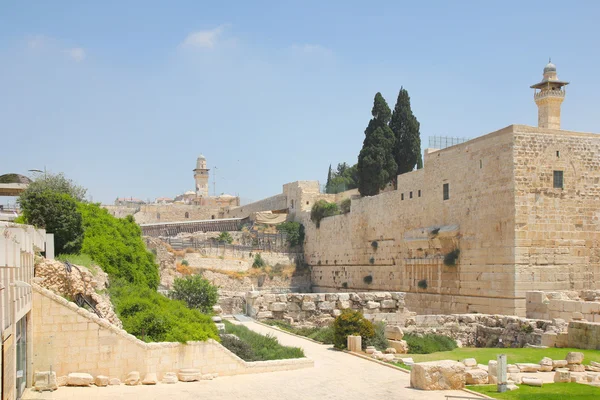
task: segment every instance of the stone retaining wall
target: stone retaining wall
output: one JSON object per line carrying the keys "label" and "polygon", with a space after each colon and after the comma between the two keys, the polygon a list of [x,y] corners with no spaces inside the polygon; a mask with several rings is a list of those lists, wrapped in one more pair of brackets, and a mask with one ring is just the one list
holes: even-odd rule
{"label": "stone retaining wall", "polygon": [[179,343],[145,343],[105,320],[37,285],[33,284],[33,370],[45,371],[51,369],[61,376],[74,372],[81,372],[118,378],[124,380],[130,371],[139,371],[143,377],[148,372],[157,373],[160,380],[166,372],[175,372],[183,368],[193,368],[200,369],[202,373],[217,373],[221,375],[231,375],[296,369],[313,366],[313,361],[309,359],[299,359],[258,362],[245,362],[215,341]]}
{"label": "stone retaining wall", "polygon": [[580,292],[572,291],[555,291],[551,292],[537,291],[531,291],[526,293],[526,307],[527,317],[532,318],[551,319],[558,318],[563,319],[567,322],[573,320],[585,320],[591,322],[600,322],[600,290],[585,290]]}
{"label": "stone retaining wall", "polygon": [[600,350],[600,323],[573,321],[569,323],[568,334],[568,346],[571,347],[583,349],[596,349]]}
{"label": "stone retaining wall", "polygon": [[379,321],[384,319],[390,323],[404,325],[405,321],[415,315],[405,308],[404,293],[398,292],[335,293],[303,294],[299,293],[277,294],[264,294],[254,291],[247,294],[248,314],[258,320],[271,319],[286,319],[291,318],[294,322],[311,323],[322,325],[332,322],[335,317],[341,314],[341,309],[350,308],[361,311],[367,319]]}

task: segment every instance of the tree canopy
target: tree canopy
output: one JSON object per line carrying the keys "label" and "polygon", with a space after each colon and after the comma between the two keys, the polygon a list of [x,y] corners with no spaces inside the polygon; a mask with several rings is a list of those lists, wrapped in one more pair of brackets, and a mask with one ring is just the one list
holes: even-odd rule
{"label": "tree canopy", "polygon": [[420,124],[412,112],[410,102],[410,98],[406,89],[401,88],[399,92],[397,100],[391,120],[389,125],[394,134],[395,140],[395,144],[393,152],[395,161],[397,165],[397,175],[412,171],[415,167],[422,168],[421,144],[419,128],[420,130]]}
{"label": "tree canopy", "polygon": [[336,171],[332,171],[330,166],[326,188],[326,193],[331,194],[335,194],[358,187],[358,176],[357,165],[350,166],[344,162],[338,164]]}

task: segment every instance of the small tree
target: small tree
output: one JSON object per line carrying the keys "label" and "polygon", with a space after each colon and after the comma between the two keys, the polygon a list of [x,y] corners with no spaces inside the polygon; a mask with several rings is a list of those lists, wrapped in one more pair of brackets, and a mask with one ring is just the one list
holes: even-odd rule
{"label": "small tree", "polygon": [[216,240],[219,242],[231,244],[233,242],[233,238],[229,232],[225,231],[224,231],[220,233]]}
{"label": "small tree", "polygon": [[25,192],[28,193],[49,191],[66,194],[70,196],[77,201],[85,201],[85,197],[87,189],[66,178],[63,173],[54,174],[49,172],[41,174],[41,172],[29,185]]}
{"label": "small tree", "polygon": [[347,346],[347,337],[351,335],[361,335],[363,346],[366,347],[367,340],[371,338],[375,335],[375,332],[373,324],[363,316],[361,312],[350,309],[344,309],[340,315],[335,320],[333,324],[334,334],[334,346],[339,349],[345,349]]}
{"label": "small tree", "polygon": [[316,202],[313,206],[311,210],[311,219],[316,225],[318,229],[320,226],[320,221],[324,218],[329,216],[338,215],[340,212],[339,206],[335,203],[330,203],[323,199]]}
{"label": "small tree", "polygon": [[190,309],[197,309],[204,313],[212,313],[212,307],[217,303],[218,297],[218,288],[205,279],[200,275],[194,275],[183,278],[176,278],[173,284],[173,290],[170,291],[169,295],[172,299],[184,301]]}
{"label": "small tree", "polygon": [[277,225],[276,227],[278,231],[286,233],[288,243],[293,247],[298,245],[302,245],[304,241],[305,234],[303,225],[297,222],[285,222]]}

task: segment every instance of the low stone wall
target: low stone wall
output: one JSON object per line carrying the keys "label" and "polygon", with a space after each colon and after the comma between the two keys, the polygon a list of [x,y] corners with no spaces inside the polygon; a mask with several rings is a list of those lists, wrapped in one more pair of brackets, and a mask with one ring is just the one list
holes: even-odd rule
{"label": "low stone wall", "polygon": [[335,317],[341,314],[342,309],[350,308],[361,311],[368,320],[379,321],[384,319],[390,323],[404,325],[405,321],[416,315],[405,308],[404,293],[398,292],[337,293],[303,294],[299,293],[277,294],[264,294],[254,291],[248,293],[246,298],[249,315],[259,320],[270,319],[291,319],[295,322],[312,323],[319,325],[324,325],[332,322]]}
{"label": "low stone wall", "polygon": [[530,319],[513,316],[482,314],[453,314],[451,315],[418,315],[406,322],[405,333],[416,333],[420,334],[435,333],[448,336],[460,342],[463,346],[476,347],[502,347],[507,346],[522,347],[527,344],[534,345],[542,345],[543,338],[547,333],[557,335],[567,329],[566,322],[560,320],[552,321]]}
{"label": "low stone wall", "polygon": [[183,368],[193,368],[200,369],[202,373],[217,373],[221,375],[231,375],[296,369],[313,366],[313,361],[309,359],[299,359],[258,362],[245,362],[215,341],[179,343],[145,343],[105,320],[39,286],[33,284],[33,369],[41,371],[52,369],[60,377],[73,372],[81,372],[118,378],[123,380],[130,371],[139,371],[142,377],[149,372],[157,373],[159,380],[167,372],[175,372]]}
{"label": "low stone wall", "polygon": [[567,322],[573,320],[585,320],[591,322],[600,322],[600,291],[596,290],[586,290],[581,292],[569,291],[555,291],[551,292],[537,291],[531,291],[526,293],[526,313],[528,318],[551,319],[558,318],[563,319]]}
{"label": "low stone wall", "polygon": [[570,347],[584,349],[596,349],[600,350],[600,323],[576,321],[569,322],[568,333],[568,346]]}
{"label": "low stone wall", "polygon": [[[176,261],[181,262],[184,258],[188,263],[189,267],[193,268],[229,271],[246,271],[252,268],[254,261],[254,253],[250,252],[246,253],[235,252],[235,255],[231,250],[219,249],[209,249],[198,252],[187,253],[183,256],[178,256]],[[287,265],[291,265],[296,264],[296,258],[301,255],[293,253],[260,252],[261,256],[267,265],[274,266],[278,264]]]}

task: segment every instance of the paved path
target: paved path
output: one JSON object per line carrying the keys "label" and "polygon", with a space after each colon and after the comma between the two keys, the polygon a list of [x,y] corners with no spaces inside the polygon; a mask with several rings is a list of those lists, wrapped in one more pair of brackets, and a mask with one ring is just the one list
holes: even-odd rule
{"label": "paved path", "polygon": [[52,393],[48,392],[41,394],[31,392],[24,399],[83,399],[87,400],[106,399],[126,399],[161,400],[168,399],[185,400],[210,398],[229,400],[301,400],[324,399],[357,400],[375,399],[398,400],[444,400],[446,394],[461,396],[473,396],[461,391],[420,391],[409,388],[409,374],[345,353],[333,350],[330,346],[322,345],[252,322],[243,323],[253,330],[263,334],[270,333],[276,335],[281,344],[291,346],[302,347],[307,355],[315,361],[315,367],[291,371],[221,377],[214,380],[170,385],[142,386],[131,387],[123,385],[119,386],[79,388],[63,387]]}

